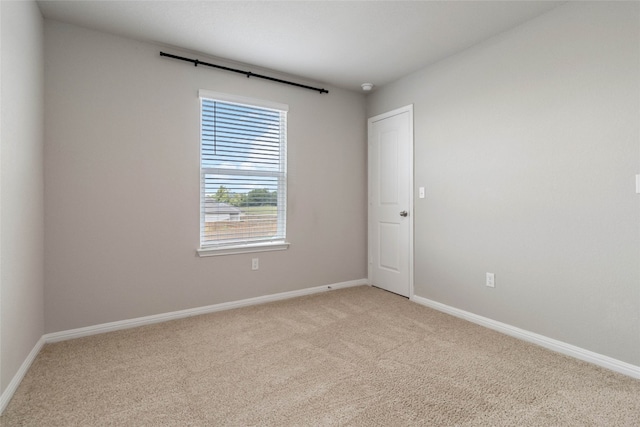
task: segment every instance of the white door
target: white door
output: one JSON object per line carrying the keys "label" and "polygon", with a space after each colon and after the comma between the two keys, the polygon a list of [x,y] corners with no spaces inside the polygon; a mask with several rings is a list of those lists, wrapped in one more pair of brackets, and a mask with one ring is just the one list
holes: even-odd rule
{"label": "white door", "polygon": [[372,285],[408,297],[412,294],[412,240],[413,227],[412,212],[413,172],[412,168],[413,158],[413,109],[411,105],[368,119],[369,212],[369,279]]}

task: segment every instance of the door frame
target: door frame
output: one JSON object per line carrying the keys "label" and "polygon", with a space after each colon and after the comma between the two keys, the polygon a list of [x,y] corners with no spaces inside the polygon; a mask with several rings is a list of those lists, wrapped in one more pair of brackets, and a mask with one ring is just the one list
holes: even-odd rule
{"label": "door frame", "polygon": [[414,295],[414,192],[414,146],[415,142],[414,131],[414,121],[413,104],[407,105],[369,118],[367,124],[367,179],[368,183],[367,202],[368,222],[367,229],[368,243],[367,258],[368,279],[369,285],[373,285],[372,280],[372,262],[373,262],[371,237],[373,224],[371,210],[373,181],[371,175],[372,168],[370,163],[372,158],[371,153],[371,129],[373,123],[393,116],[407,112],[409,113],[409,133],[410,137],[409,152],[409,174],[410,178],[409,187],[409,211],[410,215],[409,230],[409,300],[413,299]]}

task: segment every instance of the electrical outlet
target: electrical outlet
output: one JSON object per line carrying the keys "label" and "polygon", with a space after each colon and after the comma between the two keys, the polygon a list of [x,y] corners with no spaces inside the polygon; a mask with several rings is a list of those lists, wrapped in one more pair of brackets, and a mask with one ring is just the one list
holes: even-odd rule
{"label": "electrical outlet", "polygon": [[489,287],[495,287],[495,277],[494,273],[489,273],[488,271],[486,274],[486,286]]}
{"label": "electrical outlet", "polygon": [[259,258],[253,258],[252,260],[252,264],[251,269],[254,270],[258,270],[259,268]]}

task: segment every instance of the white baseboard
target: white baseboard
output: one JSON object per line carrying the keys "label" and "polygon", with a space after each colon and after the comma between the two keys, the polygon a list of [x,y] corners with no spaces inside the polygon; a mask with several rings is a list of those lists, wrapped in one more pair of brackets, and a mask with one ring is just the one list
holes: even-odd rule
{"label": "white baseboard", "polygon": [[177,319],[243,307],[303,296],[332,290],[369,284],[367,279],[355,280],[320,286],[293,291],[285,292],[218,304],[142,317],[107,323],[86,327],[47,334],[43,336],[44,342],[51,343],[98,334],[136,327],[151,324]]}
{"label": "white baseboard", "polygon": [[28,355],[11,381],[0,397],[0,415],[1,415],[12,398],[14,394],[27,372],[29,368],[42,348],[45,342],[42,336]]}
{"label": "white baseboard", "polygon": [[471,322],[519,339],[536,344],[556,352],[588,362],[613,371],[635,378],[640,379],[640,367],[566,343],[481,316],[459,309],[434,301],[414,295],[409,299],[417,303]]}

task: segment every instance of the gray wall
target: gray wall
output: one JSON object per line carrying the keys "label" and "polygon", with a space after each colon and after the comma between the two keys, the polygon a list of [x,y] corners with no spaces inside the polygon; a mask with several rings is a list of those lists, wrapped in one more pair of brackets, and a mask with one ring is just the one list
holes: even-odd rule
{"label": "gray wall", "polygon": [[1,27],[1,62],[0,191],[0,393],[4,391],[42,335],[44,326],[43,319],[43,137],[43,20],[37,5],[32,2],[4,2],[0,3]]}
{"label": "gray wall", "polygon": [[[411,103],[415,105],[415,187],[426,186],[426,199],[415,199],[415,291],[417,295],[640,366],[640,196],[634,193],[634,175],[640,172],[640,4],[596,2],[592,3],[568,3],[532,21],[383,88],[368,97],[368,117]],[[485,272],[496,273],[496,289],[484,287]]]}
{"label": "gray wall", "polygon": [[[45,26],[45,210],[45,315],[46,333],[311,287],[366,278],[366,124],[364,95],[333,88],[326,95],[159,57],[160,47],[47,20]],[[199,243],[199,104],[197,92],[200,88],[289,104],[288,149],[288,240],[292,243],[288,251],[203,258],[194,255]],[[251,257],[260,257],[260,271],[251,271]]]}

